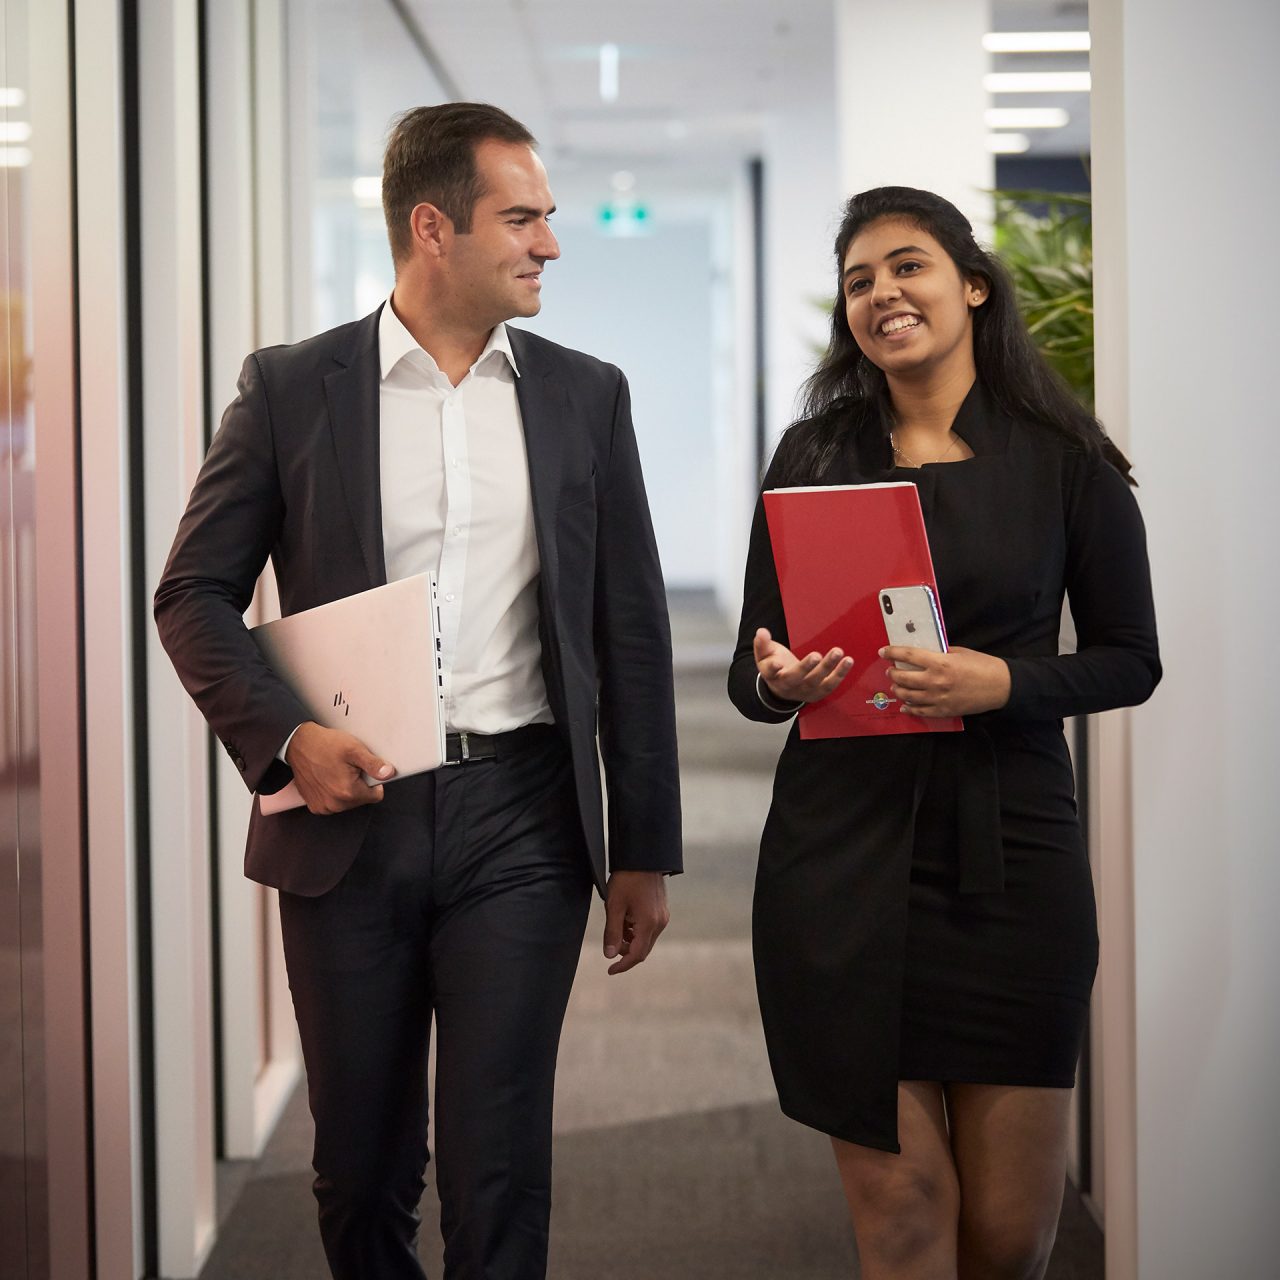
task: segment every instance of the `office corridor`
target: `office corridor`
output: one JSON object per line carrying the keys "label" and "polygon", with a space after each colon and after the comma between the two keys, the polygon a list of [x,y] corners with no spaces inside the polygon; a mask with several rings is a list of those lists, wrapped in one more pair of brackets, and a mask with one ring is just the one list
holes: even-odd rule
{"label": "office corridor", "polygon": [[[600,952],[601,910],[593,912],[561,1048],[556,1114],[557,1136],[550,1275],[555,1280],[849,1280],[857,1274],[854,1247],[826,1138],[781,1117],[774,1098],[756,1012],[749,944],[750,901],[756,842],[768,802],[772,766],[786,730],[744,723],[724,697],[724,666],[732,639],[724,622],[700,596],[672,600],[688,873],[671,882],[672,922],[651,959],[630,976],[608,979]],[[310,1117],[299,1089],[261,1161],[223,1164],[218,1198],[224,1224],[201,1280],[316,1280],[325,1274],[310,1188]],[[1103,1273],[1101,1235],[1070,1189],[1049,1280],[1100,1280]],[[421,1247],[431,1280],[441,1276],[433,1187],[428,1174]]]}

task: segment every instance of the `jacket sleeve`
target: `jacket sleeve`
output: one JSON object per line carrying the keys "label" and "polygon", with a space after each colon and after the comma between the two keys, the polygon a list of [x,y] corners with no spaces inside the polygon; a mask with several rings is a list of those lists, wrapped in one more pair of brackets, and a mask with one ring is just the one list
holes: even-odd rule
{"label": "jacket sleeve", "polygon": [[798,708],[779,712],[766,706],[758,694],[753,644],[755,631],[764,626],[779,643],[788,646],[789,640],[763,502],[763,491],[773,487],[775,478],[780,470],[776,452],[762,482],[762,493],[757,499],[749,539],[742,608],[737,641],[728,676],[728,694],[735,707],[749,720],[768,723],[781,723],[791,718]]}
{"label": "jacket sleeve", "polygon": [[228,408],[197,478],[154,597],[154,614],[160,639],[182,683],[238,767],[250,790],[276,791],[290,779],[291,771],[274,756],[294,728],[310,717],[303,706],[263,659],[243,620],[259,576],[280,534],[284,508],[275,455],[270,414],[259,359],[252,354],[243,365],[236,398]]}
{"label": "jacket sleeve", "polygon": [[1139,704],[1150,696],[1162,675],[1144,527],[1133,492],[1118,471],[1103,459],[1080,459],[1067,496],[1066,590],[1077,634],[1076,654],[1008,658],[1012,684],[1009,702],[996,714],[1003,719],[1057,719]]}
{"label": "jacket sleeve", "polygon": [[619,371],[608,458],[598,500],[593,624],[598,685],[598,732],[608,798],[609,860],[611,869],[675,872],[682,870],[680,802],[670,630],[664,584],[643,481],[626,380]]}

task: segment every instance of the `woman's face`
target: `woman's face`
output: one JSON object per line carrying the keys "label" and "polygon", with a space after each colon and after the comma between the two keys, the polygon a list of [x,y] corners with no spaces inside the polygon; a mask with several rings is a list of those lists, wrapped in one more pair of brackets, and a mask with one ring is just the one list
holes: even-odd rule
{"label": "woman's face", "polygon": [[918,379],[973,369],[972,312],[987,299],[988,287],[982,278],[964,279],[948,254],[933,236],[905,218],[885,218],[869,224],[853,239],[844,258],[842,282],[846,316],[852,336],[865,356],[891,377]]}

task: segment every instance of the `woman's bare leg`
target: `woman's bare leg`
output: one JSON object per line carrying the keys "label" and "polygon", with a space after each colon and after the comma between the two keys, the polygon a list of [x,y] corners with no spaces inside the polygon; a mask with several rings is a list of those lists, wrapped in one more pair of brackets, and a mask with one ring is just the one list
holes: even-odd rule
{"label": "woman's bare leg", "polygon": [[957,1280],[956,1242],[959,1207],[959,1186],[948,1137],[942,1085],[928,1082],[904,1082],[899,1085],[898,1102],[899,1156],[832,1138],[842,1183],[851,1214],[860,1258],[862,1280]]}
{"label": "woman's bare leg", "polygon": [[1067,1089],[955,1084],[946,1087],[947,1110],[960,1193],[958,1244],[958,1280],[1039,1280],[1044,1274],[1055,1239],[1064,1186],[1071,1091]]}

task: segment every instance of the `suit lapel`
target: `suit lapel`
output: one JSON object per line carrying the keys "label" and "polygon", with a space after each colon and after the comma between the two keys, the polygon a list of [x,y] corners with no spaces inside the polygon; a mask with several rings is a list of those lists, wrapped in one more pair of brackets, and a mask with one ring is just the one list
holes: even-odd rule
{"label": "suit lapel", "polygon": [[380,370],[378,348],[379,310],[357,324],[350,346],[334,358],[340,366],[324,377],[332,438],[338,463],[339,477],[372,587],[386,584],[381,512],[379,406]]}
{"label": "suit lapel", "polygon": [[507,328],[513,351],[521,375],[515,382],[525,441],[535,529],[544,584],[552,599],[558,584],[558,564],[555,514],[560,491],[562,472],[561,462],[564,428],[568,405],[564,387],[544,360],[538,359],[522,331]]}

